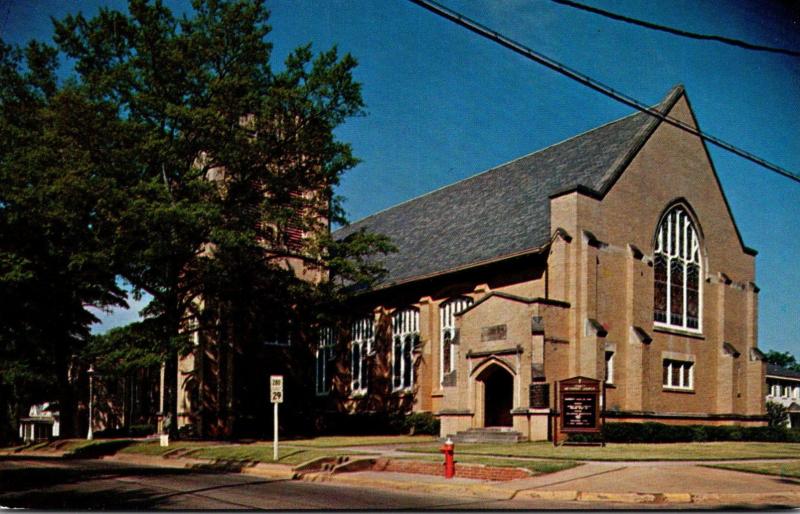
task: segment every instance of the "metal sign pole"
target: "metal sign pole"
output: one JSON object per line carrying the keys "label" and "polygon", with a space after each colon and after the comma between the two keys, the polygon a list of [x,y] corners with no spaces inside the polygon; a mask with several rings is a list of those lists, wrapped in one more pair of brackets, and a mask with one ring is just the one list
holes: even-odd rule
{"label": "metal sign pole", "polygon": [[277,462],[279,457],[278,438],[278,431],[279,427],[278,414],[278,404],[283,402],[283,376],[279,375],[272,375],[270,378],[270,399],[274,406],[273,421],[273,460]]}
{"label": "metal sign pole", "polygon": [[273,446],[273,460],[276,461],[278,460],[278,425],[279,427],[278,420],[278,402],[274,402],[274,415],[273,417],[274,421]]}

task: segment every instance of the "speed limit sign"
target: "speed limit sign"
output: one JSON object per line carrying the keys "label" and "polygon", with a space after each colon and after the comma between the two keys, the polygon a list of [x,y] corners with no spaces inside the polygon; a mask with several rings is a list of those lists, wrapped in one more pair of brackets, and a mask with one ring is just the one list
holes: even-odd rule
{"label": "speed limit sign", "polygon": [[270,378],[270,393],[271,403],[283,403],[283,376],[277,375],[271,375]]}
{"label": "speed limit sign", "polygon": [[279,375],[270,375],[270,394],[271,402],[274,406],[273,423],[273,460],[277,462],[279,457],[278,442],[278,430],[279,426],[278,417],[278,404],[283,403],[283,376]]}

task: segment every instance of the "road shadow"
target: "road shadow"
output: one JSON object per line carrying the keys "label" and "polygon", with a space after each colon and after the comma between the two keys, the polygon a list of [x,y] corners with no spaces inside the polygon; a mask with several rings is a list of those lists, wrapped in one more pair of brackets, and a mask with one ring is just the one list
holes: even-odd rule
{"label": "road shadow", "polygon": [[64,510],[68,511],[91,510],[109,511],[114,510],[136,511],[141,510],[154,510],[167,507],[170,503],[170,499],[153,490],[145,488],[133,488],[111,487],[106,489],[86,491],[73,489],[58,491],[42,490],[11,494],[0,494],[0,506],[11,508],[23,508],[39,510]]}
{"label": "road shadow", "polygon": [[[69,466],[60,465],[54,466],[5,467],[0,470],[0,493],[19,492],[34,489],[38,489],[90,480],[115,478],[125,476],[140,476],[144,477],[159,476],[177,476],[193,473],[187,469],[162,468],[121,464],[99,463],[90,461],[84,462],[71,460]],[[53,459],[42,459],[51,464]],[[0,462],[8,460],[17,460],[4,458]],[[25,461],[35,460],[26,457]]]}
{"label": "road shadow", "polygon": [[[220,489],[230,489],[270,483],[277,480],[256,480],[216,483],[206,486],[173,489],[182,476],[226,472],[218,466],[204,469],[170,469],[92,461],[81,461],[71,460],[68,465],[64,465],[41,467],[36,466],[0,468],[0,506],[7,507],[31,508],[38,510],[156,510],[160,508],[175,508],[176,497],[200,494]],[[252,508],[251,506],[220,499],[208,499],[218,506],[220,502],[234,508]],[[162,479],[149,484],[143,482],[149,478]],[[127,479],[123,481],[113,480],[122,477]],[[157,484],[166,484],[166,488]]]}

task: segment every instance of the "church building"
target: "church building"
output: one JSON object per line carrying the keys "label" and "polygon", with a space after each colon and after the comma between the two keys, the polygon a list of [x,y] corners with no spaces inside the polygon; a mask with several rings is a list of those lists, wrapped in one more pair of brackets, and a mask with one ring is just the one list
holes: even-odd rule
{"label": "church building", "polygon": [[[556,411],[556,382],[580,375],[604,382],[603,410],[606,421],[654,421],[677,424],[765,424],[765,363],[757,345],[758,288],[755,282],[755,251],[744,244],[703,140],[651,114],[639,112],[367,217],[333,233],[339,239],[361,229],[388,235],[399,251],[380,258],[388,273],[377,286],[359,294],[353,306],[353,317],[336,330],[324,328],[316,354],[315,387],[320,409],[345,412],[391,409],[433,413],[441,420],[441,436],[476,428],[503,427],[529,440],[549,439]],[[675,86],[655,109],[664,115],[696,128],[697,122],[683,86]]]}

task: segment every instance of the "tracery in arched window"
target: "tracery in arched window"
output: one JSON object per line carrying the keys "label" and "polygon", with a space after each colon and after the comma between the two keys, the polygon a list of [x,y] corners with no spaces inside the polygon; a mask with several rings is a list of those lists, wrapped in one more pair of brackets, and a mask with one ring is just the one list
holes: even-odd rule
{"label": "tracery in arched window", "polygon": [[701,271],[700,242],[693,221],[684,207],[676,206],[664,216],[658,228],[654,252],[654,321],[658,324],[693,330],[700,330],[700,283]]}

